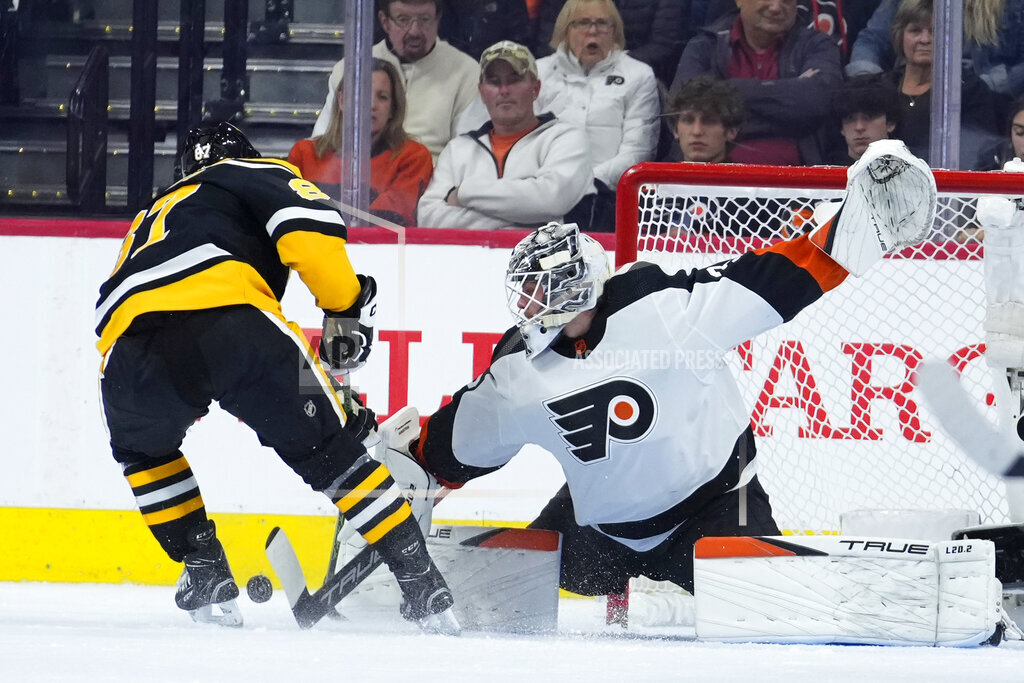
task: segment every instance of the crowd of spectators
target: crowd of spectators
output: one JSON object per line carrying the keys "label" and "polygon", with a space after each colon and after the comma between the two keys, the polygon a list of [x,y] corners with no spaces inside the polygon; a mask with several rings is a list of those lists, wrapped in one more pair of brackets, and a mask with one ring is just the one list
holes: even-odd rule
{"label": "crowd of spectators", "polygon": [[[496,0],[486,3],[451,0],[379,0],[378,18],[384,38],[372,48],[374,56],[396,66],[408,99],[405,132],[428,148],[436,164],[415,215],[402,222],[443,227],[534,227],[554,218],[572,219],[588,230],[613,230],[616,185],[624,170],[641,161],[764,163],[778,165],[851,164],[876,138],[902,138],[916,155],[929,159],[934,48],[933,0],[715,0]],[[1024,148],[1024,115],[1018,98],[1024,93],[1024,0],[975,0],[964,5],[960,168],[993,169]],[[326,105],[314,132],[319,158],[331,143],[325,133],[335,107],[342,63],[332,73]]]}

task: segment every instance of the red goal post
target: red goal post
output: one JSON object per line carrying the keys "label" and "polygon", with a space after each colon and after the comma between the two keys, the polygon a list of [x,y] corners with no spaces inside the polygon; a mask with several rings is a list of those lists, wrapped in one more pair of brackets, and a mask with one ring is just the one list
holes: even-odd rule
{"label": "red goal post", "polygon": [[[784,531],[795,533],[837,532],[841,513],[858,509],[967,509],[979,512],[983,524],[1009,522],[1004,484],[965,459],[936,423],[915,392],[913,371],[924,358],[947,358],[960,370],[965,386],[992,420],[998,419],[993,393],[994,381],[982,358],[982,320],[985,302],[981,239],[973,219],[976,198],[984,194],[1024,195],[1024,176],[1000,172],[936,171],[940,207],[932,235],[923,243],[887,258],[862,278],[851,278],[785,325],[738,347],[729,359],[749,407],[757,442],[760,479],[770,494],[777,522]],[[846,184],[846,168],[644,163],[625,172],[617,191],[616,266],[636,260],[654,261],[670,270],[705,266],[808,230],[811,211],[818,201],[840,201]]]}

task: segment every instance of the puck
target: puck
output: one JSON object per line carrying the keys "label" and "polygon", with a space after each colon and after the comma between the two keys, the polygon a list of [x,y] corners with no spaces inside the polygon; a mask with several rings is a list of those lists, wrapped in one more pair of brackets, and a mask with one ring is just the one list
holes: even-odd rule
{"label": "puck", "polygon": [[249,598],[256,603],[263,603],[269,600],[273,593],[273,587],[269,578],[264,575],[260,574],[250,578],[247,583],[246,588]]}

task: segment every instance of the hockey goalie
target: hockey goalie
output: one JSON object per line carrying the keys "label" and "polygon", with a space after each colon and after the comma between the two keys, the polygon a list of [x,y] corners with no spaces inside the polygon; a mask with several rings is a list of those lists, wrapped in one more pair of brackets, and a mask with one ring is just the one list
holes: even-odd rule
{"label": "hockey goalie", "polygon": [[[897,141],[876,142],[849,171],[846,199],[818,212],[816,231],[703,269],[668,273],[652,263],[631,263],[612,276],[602,247],[571,224],[549,223],[530,234],[513,249],[506,276],[507,303],[516,321],[496,346],[489,368],[428,419],[405,451],[445,485],[454,488],[506,465],[528,442],[552,452],[564,471],[566,483],[529,526],[562,533],[560,587],[583,595],[603,595],[620,590],[631,578],[641,575],[695,591],[695,544],[704,537],[778,537],[770,502],[756,475],[756,448],[748,414],[725,358],[736,345],[793,318],[852,274],[860,275],[885,255],[924,239],[933,224],[937,192],[931,170]],[[807,641],[951,643],[976,644],[991,638],[999,615],[989,555],[976,551],[978,580],[969,584],[980,609],[945,633],[933,617],[942,599],[939,578],[912,598],[931,607],[898,618],[917,620],[901,631],[882,627],[891,616],[882,606],[906,589],[905,582],[889,580],[887,566],[873,557],[861,572],[841,553],[816,552],[829,557],[836,598],[851,590],[872,591],[877,600],[858,604],[880,612],[859,632],[829,630],[840,610],[826,601],[815,621],[802,623]],[[773,602],[757,599],[773,594],[778,608],[787,607],[786,590],[795,590],[803,574],[796,570],[788,581],[783,571],[760,578],[745,593],[747,610],[771,610]],[[778,623],[776,631],[746,632],[745,639],[785,639],[790,631]],[[728,612],[702,612],[698,584],[698,628]],[[933,560],[930,570],[938,578],[939,564]],[[785,611],[770,614],[784,621]]]}

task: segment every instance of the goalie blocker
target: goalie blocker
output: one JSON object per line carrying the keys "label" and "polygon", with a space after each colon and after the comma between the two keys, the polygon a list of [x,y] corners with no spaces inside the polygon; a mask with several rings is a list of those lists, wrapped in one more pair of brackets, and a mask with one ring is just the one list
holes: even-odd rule
{"label": "goalie blocker", "polygon": [[697,637],[704,640],[788,643],[844,643],[848,644],[972,646],[999,642],[1003,634],[1002,588],[995,576],[995,552],[993,542],[977,539],[935,542],[875,537],[832,536],[824,537],[705,537],[695,545],[695,601]]}

